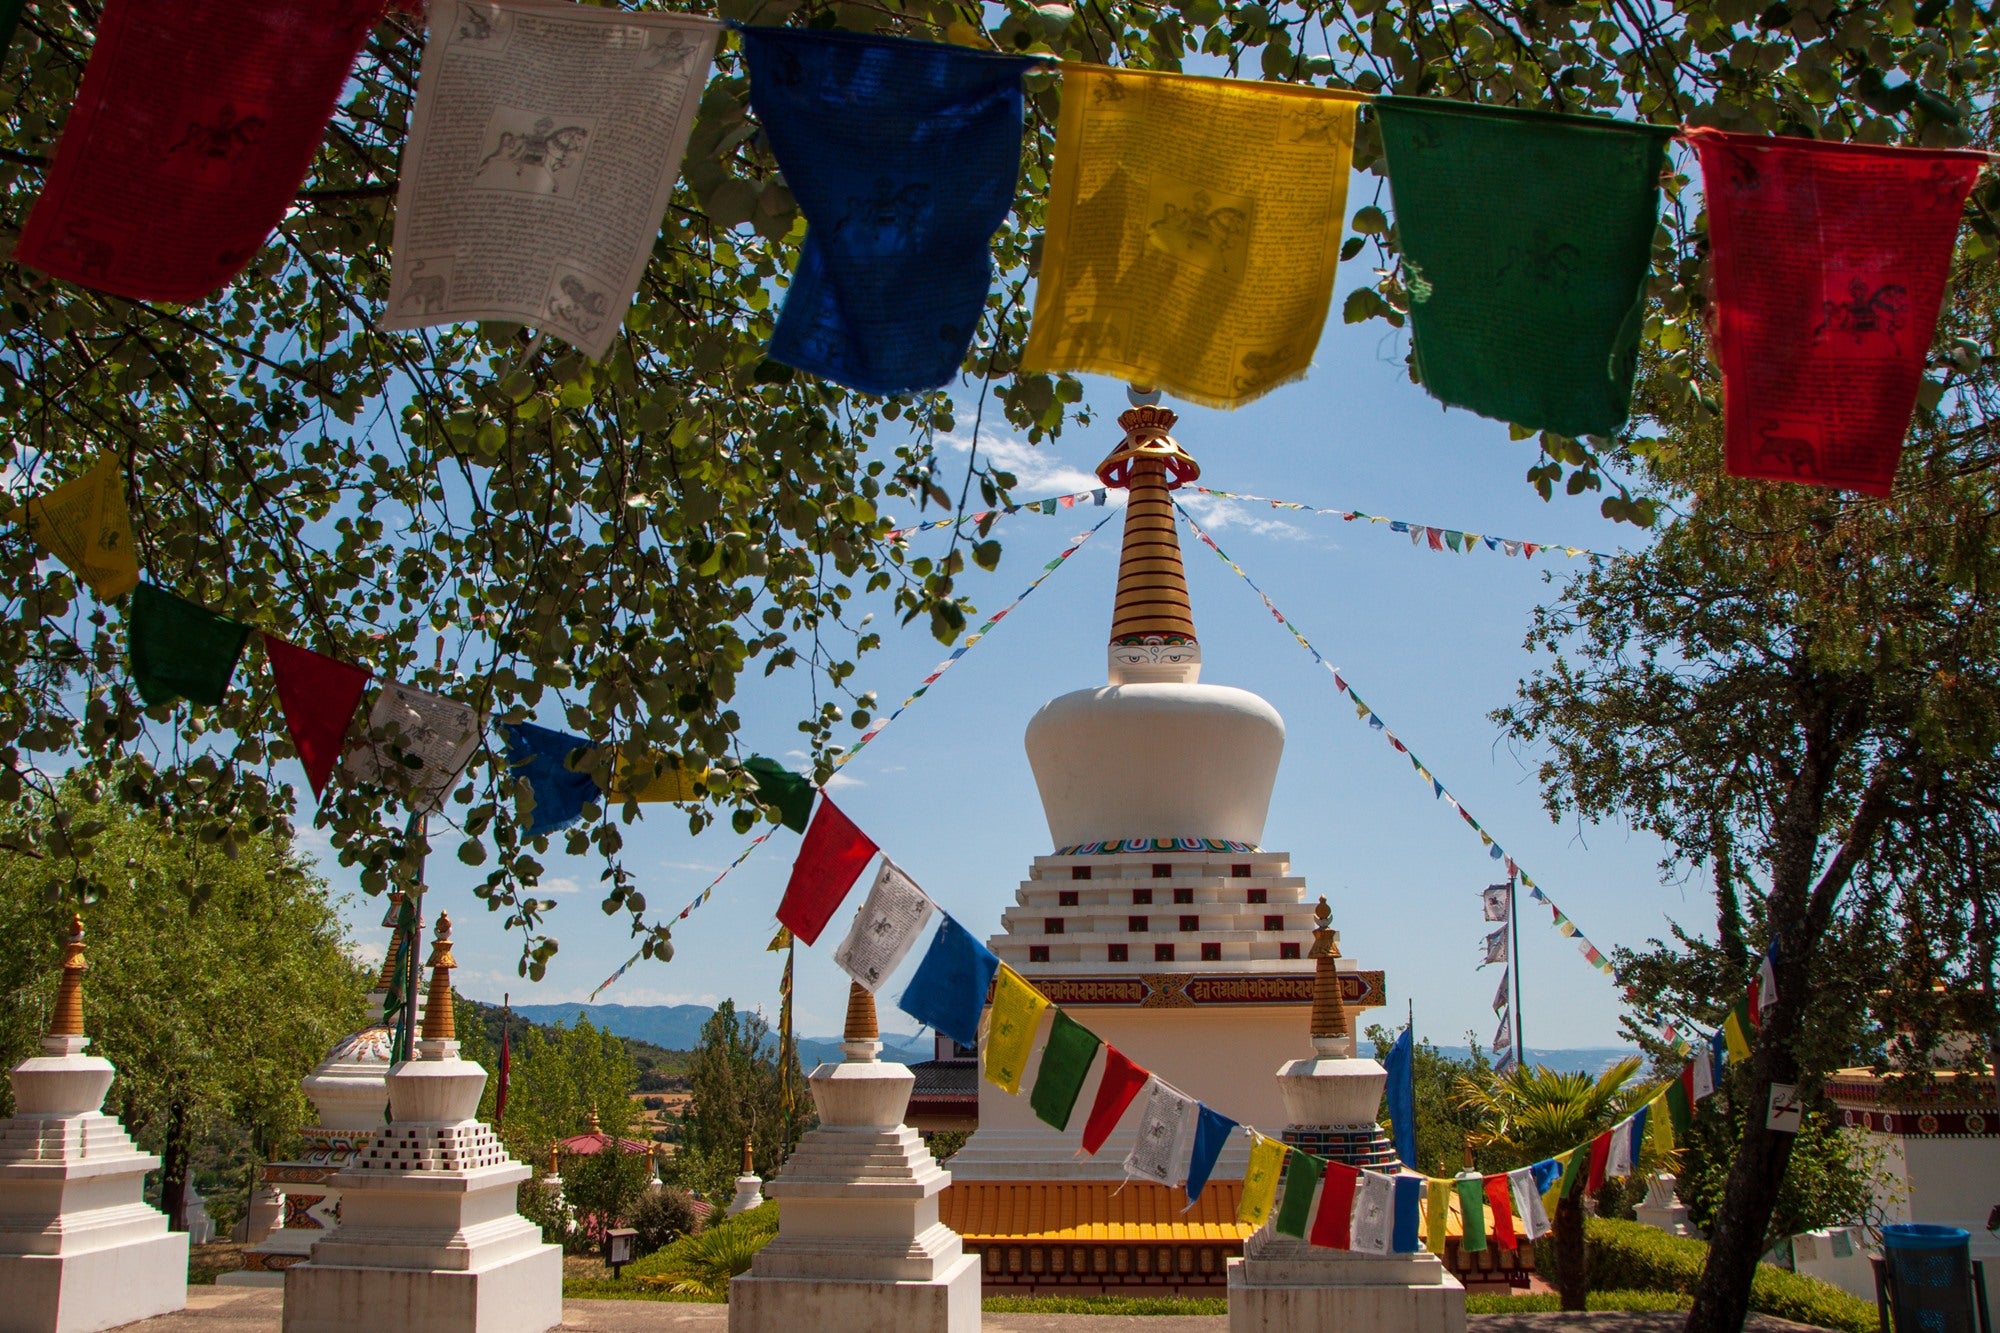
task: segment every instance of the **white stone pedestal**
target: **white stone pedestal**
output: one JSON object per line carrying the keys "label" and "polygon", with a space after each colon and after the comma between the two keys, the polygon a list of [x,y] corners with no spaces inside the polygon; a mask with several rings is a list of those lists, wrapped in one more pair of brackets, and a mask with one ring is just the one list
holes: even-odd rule
{"label": "white stone pedestal", "polygon": [[800,1333],[805,1330],[853,1328],[871,1333],[968,1333],[981,1327],[978,1257],[964,1254],[959,1236],[939,1221],[938,1196],[950,1181],[916,1131],[901,1123],[915,1079],[905,1066],[874,1061],[879,1042],[847,1042],[848,1061],[818,1066],[808,1078],[822,1124],[806,1136],[764,1193],[780,1202],[781,1233],[756,1255],[751,1271],[729,1284],[730,1333]]}
{"label": "white stone pedestal", "polygon": [[160,1165],[160,1158],[138,1152],[118,1121],[99,1112],[115,1072],[110,1062],[81,1054],[86,1037],[54,1036],[43,1039],[44,1056],[28,1059],[11,1071],[17,1115],[0,1123],[0,1328],[31,1333],[90,1333],[185,1308],[189,1237],[168,1231],[166,1216],[143,1201],[144,1177]]}
{"label": "white stone pedestal", "polygon": [[1319,1248],[1265,1229],[1246,1241],[1244,1259],[1231,1259],[1226,1275],[1230,1333],[1465,1333],[1465,1290],[1432,1254],[1374,1256]]}
{"label": "white stone pedestal", "polygon": [[1689,1210],[1677,1199],[1675,1175],[1663,1173],[1650,1177],[1644,1201],[1635,1208],[1636,1221],[1655,1227],[1675,1236],[1690,1237],[1697,1234],[1691,1223]]}

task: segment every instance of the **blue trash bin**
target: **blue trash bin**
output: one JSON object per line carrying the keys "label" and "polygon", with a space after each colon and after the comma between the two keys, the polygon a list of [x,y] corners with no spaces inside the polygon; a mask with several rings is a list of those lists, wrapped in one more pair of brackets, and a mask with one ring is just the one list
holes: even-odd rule
{"label": "blue trash bin", "polygon": [[1889,1224],[1882,1229],[1888,1303],[1896,1333],[1979,1333],[1972,1283],[1969,1233],[1960,1228],[1927,1224]]}

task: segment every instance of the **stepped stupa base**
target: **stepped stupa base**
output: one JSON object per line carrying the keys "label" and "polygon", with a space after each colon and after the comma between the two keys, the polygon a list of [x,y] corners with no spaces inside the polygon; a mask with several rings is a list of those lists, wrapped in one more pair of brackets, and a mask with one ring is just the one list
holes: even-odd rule
{"label": "stepped stupa base", "polygon": [[795,1333],[803,1329],[864,1329],[871,1333],[968,1333],[981,1327],[981,1282],[978,1256],[962,1254],[926,1281],[869,1281],[741,1275],[730,1283],[728,1310],[729,1333]]}
{"label": "stepped stupa base", "polygon": [[181,1310],[186,1306],[188,1239],[185,1233],[164,1233],[97,1249],[58,1254],[0,1254],[0,1292],[5,1294],[6,1308],[0,1315],[0,1328],[36,1333],[90,1333]]}
{"label": "stepped stupa base", "polygon": [[1466,1321],[1464,1288],[1433,1254],[1379,1256],[1313,1247],[1295,1239],[1265,1231],[1246,1244],[1246,1258],[1231,1261],[1226,1274],[1230,1333],[1293,1333],[1297,1330],[1335,1333],[1464,1333]]}
{"label": "stepped stupa base", "polygon": [[350,1333],[357,1329],[394,1329],[402,1333],[540,1333],[561,1323],[562,1257],[557,1247],[543,1246],[487,1266],[468,1270],[405,1270],[305,1264],[286,1270],[283,1333]]}

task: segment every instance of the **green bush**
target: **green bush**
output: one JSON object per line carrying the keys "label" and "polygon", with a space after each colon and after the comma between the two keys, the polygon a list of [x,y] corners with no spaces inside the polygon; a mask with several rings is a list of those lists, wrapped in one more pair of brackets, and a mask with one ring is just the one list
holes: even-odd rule
{"label": "green bush", "polygon": [[679,1190],[664,1187],[649,1192],[632,1210],[628,1223],[635,1231],[634,1258],[642,1258],[657,1251],[672,1242],[699,1229],[693,1199]]}
{"label": "green bush", "polygon": [[[1673,1236],[1641,1223],[1591,1217],[1585,1219],[1589,1282],[1592,1290],[1665,1292],[1691,1296],[1697,1288],[1708,1253],[1707,1242]],[[1768,1265],[1758,1265],[1752,1286],[1749,1308],[1760,1313],[1848,1333],[1876,1333],[1878,1322],[1875,1307],[1823,1282]],[[1552,1237],[1537,1242],[1537,1267],[1550,1272],[1554,1261]]]}
{"label": "green bush", "polygon": [[987,1296],[982,1302],[982,1313],[1067,1314],[1101,1316],[1219,1316],[1227,1313],[1227,1300],[1220,1297],[1143,1297],[1112,1295],[1078,1296]]}
{"label": "green bush", "polygon": [[[1683,1311],[1691,1306],[1692,1298],[1684,1294],[1648,1291],[1592,1291],[1586,1296],[1587,1311],[1638,1312]],[[1466,1304],[1467,1314],[1550,1313],[1561,1311],[1559,1294],[1551,1293],[1503,1294],[1467,1293]]]}
{"label": "green bush", "polygon": [[778,1233],[778,1205],[772,1201],[733,1217],[711,1222],[703,1231],[681,1238],[626,1266],[623,1273],[639,1288],[715,1302],[726,1301],[728,1279],[747,1270],[756,1252]]}

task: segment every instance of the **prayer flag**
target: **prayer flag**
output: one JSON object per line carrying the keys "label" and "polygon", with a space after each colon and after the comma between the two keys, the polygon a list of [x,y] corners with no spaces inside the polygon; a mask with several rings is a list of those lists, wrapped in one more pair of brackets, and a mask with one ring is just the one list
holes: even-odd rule
{"label": "prayer flag", "polygon": [[13,257],[18,263],[93,289],[140,300],[191,303],[218,289],[246,266],[290,206],[318,148],[357,53],[385,7],[381,0],[273,0],[248,6],[231,0],[186,0],[167,6],[138,0],[108,0],[98,18],[89,61],[40,195],[24,225]]}
{"label": "prayer flag", "polygon": [[1509,922],[1513,890],[1511,884],[1504,883],[1489,886],[1482,890],[1482,906],[1485,920],[1489,922]]}
{"label": "prayer flag", "polygon": [[744,762],[743,769],[752,780],[760,803],[777,807],[781,825],[795,832],[806,833],[816,790],[810,778],[787,769],[775,760],[759,756],[754,756]]}
{"label": "prayer flag", "polygon": [[[125,494],[125,478],[113,453],[101,451],[88,471],[26,502],[21,518],[32,537],[62,561],[101,601],[110,601],[138,585],[138,569]],[[28,261],[18,249],[14,258],[25,265]]]}
{"label": "prayer flag", "polygon": [[676,763],[669,758],[626,753],[621,751],[614,758],[612,795],[641,803],[698,801],[706,796],[707,769]]}
{"label": "prayer flag", "polygon": [[1449,1205],[1454,1182],[1440,1179],[1426,1179],[1425,1248],[1432,1254],[1442,1256],[1445,1252]]}
{"label": "prayer flag", "polygon": [[1190,1207],[1197,1201],[1203,1192],[1219,1155],[1228,1138],[1238,1127],[1238,1123],[1202,1104],[1198,1109],[1188,1172],[1186,1191]]}
{"label": "prayer flag", "polygon": [[1024,370],[1089,371],[1159,388],[1207,407],[1234,407],[1307,373],[1329,307],[1344,218],[1358,95],[1300,86],[1068,63],[1064,76],[1045,244]]}
{"label": "prayer flag", "polygon": [[1030,1097],[1030,1104],[1039,1119],[1059,1131],[1066,1131],[1077,1098],[1101,1043],[1098,1037],[1057,1008]]}
{"label": "prayer flag", "polygon": [[1316,1190],[1327,1166],[1326,1160],[1294,1147],[1289,1153],[1275,1228],[1280,1233],[1306,1240]]}
{"label": "prayer flag", "polygon": [[1651,1118],[1650,1103],[1640,1106],[1631,1116],[1629,1147],[1627,1154],[1630,1169],[1636,1171],[1642,1159],[1647,1139],[1648,1124]]}
{"label": "prayer flag", "polygon": [[1723,1031],[1729,1055],[1731,1061],[1747,1059],[1752,1052],[1748,1034],[1750,1028],[1748,998],[1738,1001],[1725,1017]]}
{"label": "prayer flag", "polygon": [[381,691],[370,711],[366,743],[347,750],[341,767],[351,779],[377,784],[401,794],[414,812],[436,812],[457,782],[484,736],[480,715],[470,705],[409,686],[389,682]]}
{"label": "prayer flag", "polygon": [[1503,963],[1508,961],[1508,931],[1504,927],[1487,935],[1484,944],[1484,958],[1481,967],[1495,963]]}
{"label": "prayer flag", "polygon": [[1393,1177],[1394,1195],[1394,1224],[1390,1247],[1396,1253],[1415,1253],[1423,1248],[1420,1236],[1420,1218],[1425,1185],[1423,1176],[1401,1174]]}
{"label": "prayer flag", "polygon": [[1013,204],[1020,162],[1023,109],[1021,77],[1035,63],[1026,58],[946,44],[846,31],[753,27],[740,29],[751,78],[750,104],[808,224],[809,231],[770,346],[773,359],[864,392],[887,395],[938,388],[956,376],[978,325],[991,283],[990,240]]}
{"label": "prayer flag", "polygon": [[984,1053],[984,1077],[1011,1095],[1018,1095],[1021,1080],[1043,1012],[1049,1005],[1048,999],[1008,966],[1000,964],[988,1025],[988,1038]]}
{"label": "prayer flag", "polygon": [[1269,1138],[1252,1130],[1253,1141],[1239,1203],[1238,1222],[1247,1227],[1260,1228],[1268,1221],[1274,1205],[1279,1179],[1290,1149],[1281,1141]]}
{"label": "prayer flag", "polygon": [[1727,1059],[1727,1037],[1723,1030],[1719,1029],[1709,1036],[1712,1081],[1714,1085],[1719,1086]]}
{"label": "prayer flag", "polygon": [[1500,1250],[1513,1250],[1518,1248],[1513,1207],[1513,1181],[1507,1173],[1485,1176],[1482,1183],[1486,1203],[1492,1214],[1492,1237]]}
{"label": "prayer flag", "polygon": [[511,1075],[511,1040],[510,1025],[503,1015],[502,1032],[502,1043],[496,1076],[496,1092],[493,1124],[497,1130],[502,1126],[510,1089]]}
{"label": "prayer flag", "polygon": [[1669,1095],[1664,1091],[1649,1106],[1647,1125],[1655,1155],[1663,1161],[1674,1153],[1676,1145],[1675,1128],[1670,1112]]}
{"label": "prayer flag", "polygon": [[1503,1013],[1509,1005],[1509,991],[1510,969],[1503,968],[1503,972],[1499,981],[1491,1006],[1496,1013]]}
{"label": "prayer flag", "polygon": [[1560,1179],[1557,1192],[1559,1198],[1573,1197],[1583,1185],[1588,1176],[1588,1166],[1590,1155],[1590,1145],[1581,1145],[1565,1155],[1563,1173]]}
{"label": "prayer flag", "polygon": [[601,802],[600,788],[592,777],[571,767],[572,758],[591,748],[588,740],[536,724],[523,722],[501,724],[508,741],[508,767],[528,784],[531,805],[524,823],[524,833],[531,837],[558,830],[580,818],[585,804]]}
{"label": "prayer flag", "polygon": [[[899,1007],[911,1017],[966,1046],[977,1046],[980,1015],[999,964],[997,957],[950,916],[945,914],[917,971],[900,998]],[[822,811],[832,804],[824,801]]]}
{"label": "prayer flag", "polygon": [[1484,1202],[1484,1187],[1482,1178],[1475,1176],[1461,1176],[1452,1182],[1460,1205],[1462,1230],[1461,1247],[1462,1252],[1479,1252],[1487,1248],[1487,1235]]}
{"label": "prayer flag", "polygon": [[161,706],[183,696],[198,704],[220,705],[249,633],[249,626],[219,615],[143,581],[134,588],[128,616],[129,665],[139,696],[149,706]]}
{"label": "prayer flag", "polygon": [[1352,1204],[1352,1227],[1349,1248],[1357,1252],[1383,1255],[1390,1254],[1395,1223],[1395,1183],[1393,1177],[1372,1171],[1362,1171]]}
{"label": "prayer flag", "polygon": [[1569,436],[1614,434],[1627,420],[1667,142],[1676,134],[1673,127],[1415,97],[1389,96],[1375,99],[1406,272],[1418,378],[1437,399],[1497,419]]}
{"label": "prayer flag", "polygon": [[1151,1080],[1134,1144],[1122,1164],[1127,1178],[1140,1178],[1169,1188],[1179,1182],[1178,1172],[1180,1153],[1189,1121],[1196,1107],[1194,1100],[1155,1076]]}
{"label": "prayer flag", "polygon": [[1725,464],[1729,474],[1889,494],[1937,322],[1964,202],[1986,154],[1742,134],[1701,127],[1685,132],[1700,161],[1711,245],[1712,324],[1723,383]]}
{"label": "prayer flag", "polygon": [[1511,1027],[1503,1008],[1499,1018],[1499,1024],[1491,1046],[1503,1058],[1511,1058],[1511,1050],[1512,1038]]}
{"label": "prayer flag", "polygon": [[1357,1168],[1342,1162],[1330,1161],[1324,1167],[1324,1182],[1309,1233],[1310,1244],[1338,1250],[1350,1250],[1353,1246],[1353,1216],[1361,1173]]}
{"label": "prayer flag", "polygon": [[1684,1070],[1684,1076],[1691,1105],[1697,1104],[1713,1094],[1715,1087],[1715,1070],[1712,1051],[1704,1045],[1698,1048]]}
{"label": "prayer flag", "polygon": [[[884,857],[868,896],[833,956],[835,963],[871,992],[876,992],[901,963],[936,910],[932,901],[900,868]],[[1017,1091],[1020,1067],[1016,1062],[1010,1092]],[[1018,1054],[1025,1060],[1025,1044]],[[1021,980],[1008,969],[1004,974]]]}
{"label": "prayer flag", "polygon": [[1611,1130],[1605,1130],[1593,1139],[1588,1148],[1588,1166],[1584,1189],[1587,1194],[1596,1195],[1605,1183],[1613,1135]]}
{"label": "prayer flag", "polygon": [[1407,1025],[1390,1050],[1385,1066],[1387,1077],[1385,1093],[1393,1140],[1398,1158],[1404,1166],[1416,1170],[1415,1123],[1413,1067],[1413,1031]]}
{"label": "prayer flag", "polygon": [[1775,1006],[1779,997],[1775,974],[1775,959],[1777,947],[1775,940],[1761,959],[1758,974],[1752,984],[1751,992],[1750,1017],[1753,1026],[1761,1027],[1769,1010]]}
{"label": "prayer flag", "polygon": [[294,747],[316,797],[321,796],[342,751],[343,742],[371,675],[364,669],[300,647],[266,633],[262,642],[275,678],[278,696]]}
{"label": "prayer flag", "polygon": [[1606,1178],[1622,1178],[1629,1175],[1633,1166],[1634,1132],[1634,1121],[1630,1118],[1612,1127],[1605,1169]]}
{"label": "prayer flag", "polygon": [[1082,1151],[1089,1156],[1097,1153],[1150,1075],[1107,1042],[1105,1046],[1106,1059],[1094,1103],[1087,1117],[1082,1137]]}
{"label": "prayer flag", "polygon": [[[852,823],[829,797],[823,797],[803,840],[776,917],[791,928],[797,938],[812,946],[878,847]],[[969,1045],[975,1043],[976,1020],[957,1038]]]}
{"label": "prayer flag", "polygon": [[1681,1074],[1667,1083],[1662,1094],[1667,1115],[1660,1122],[1669,1125],[1672,1136],[1677,1139],[1687,1136],[1692,1123],[1692,1102],[1685,1079],[1686,1071],[1685,1066]]}
{"label": "prayer flag", "polygon": [[1542,1196],[1532,1169],[1523,1168],[1509,1173],[1507,1178],[1512,1192],[1512,1212],[1519,1220],[1526,1239],[1533,1243],[1549,1230],[1549,1220]]}

